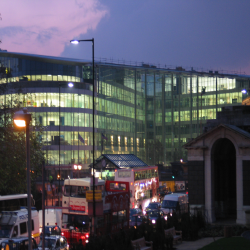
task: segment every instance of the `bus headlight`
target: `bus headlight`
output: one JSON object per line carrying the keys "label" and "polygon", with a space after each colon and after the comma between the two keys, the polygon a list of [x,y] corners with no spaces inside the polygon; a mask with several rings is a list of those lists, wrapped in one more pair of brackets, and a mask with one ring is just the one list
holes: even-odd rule
{"label": "bus headlight", "polygon": [[90,242],[88,241],[90,240],[86,240],[86,243]]}

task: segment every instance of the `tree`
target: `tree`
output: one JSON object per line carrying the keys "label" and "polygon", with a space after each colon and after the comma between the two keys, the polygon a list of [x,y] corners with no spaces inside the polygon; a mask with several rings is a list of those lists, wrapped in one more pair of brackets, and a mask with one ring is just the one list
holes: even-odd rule
{"label": "tree", "polygon": [[[1,16],[1,12],[0,15],[0,20],[2,20]],[[1,44],[1,39],[0,42]]]}
{"label": "tree", "polygon": [[[10,114],[5,114],[4,119],[7,119],[7,121],[0,120],[6,124],[0,127],[0,190],[0,194],[3,195],[10,194],[27,193],[26,168],[26,141],[24,132],[16,132],[13,128],[12,119],[8,119]],[[34,193],[35,181],[40,175],[41,177],[42,163],[44,160],[44,156],[41,143],[39,139],[42,132],[41,128],[31,126],[30,139],[30,153],[31,181],[32,193]],[[13,116],[13,110],[10,115]]]}
{"label": "tree", "polygon": [[[0,178],[0,195],[24,193],[27,193],[26,168],[26,147],[25,132],[19,131],[18,133],[13,127],[13,116],[14,112],[20,109],[19,94],[15,92],[17,94],[12,94],[9,100],[6,95],[10,93],[10,88],[14,88],[8,83],[0,84],[0,96],[5,95],[6,102],[0,103]],[[30,153],[31,183],[32,193],[35,193],[34,186],[35,188],[35,180],[41,175],[42,167],[42,163],[44,160],[44,154],[42,150],[42,144],[40,140],[43,129],[39,126],[34,126],[30,125]],[[2,76],[7,76],[6,71],[3,70]]]}

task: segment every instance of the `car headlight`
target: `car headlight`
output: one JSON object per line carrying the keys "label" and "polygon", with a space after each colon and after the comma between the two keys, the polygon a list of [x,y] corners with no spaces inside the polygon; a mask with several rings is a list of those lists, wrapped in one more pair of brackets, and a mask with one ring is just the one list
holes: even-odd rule
{"label": "car headlight", "polygon": [[167,220],[167,216],[165,216],[164,219]]}
{"label": "car headlight", "polygon": [[155,224],[156,222],[157,221],[153,219],[152,222],[152,224]]}

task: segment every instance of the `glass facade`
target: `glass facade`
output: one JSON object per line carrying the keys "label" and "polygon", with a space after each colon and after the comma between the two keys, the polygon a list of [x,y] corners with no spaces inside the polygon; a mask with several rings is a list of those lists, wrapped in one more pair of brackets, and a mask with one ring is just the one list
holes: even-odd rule
{"label": "glass facade", "polygon": [[[95,62],[95,69],[95,159],[102,154],[134,154],[149,165],[160,163],[168,164],[173,161],[186,158],[186,152],[182,146],[189,140],[198,136],[202,131],[203,126],[208,119],[216,119],[216,112],[226,105],[241,105],[242,100],[247,96],[240,91],[244,88],[249,88],[250,77],[244,76],[221,74],[217,72],[200,72],[180,70],[160,69],[155,67],[141,66],[130,66]],[[42,139],[47,165],[58,165],[60,160],[61,165],[76,163],[89,165],[93,159],[92,153],[93,147],[93,105],[92,66],[91,62],[81,62],[77,60],[4,52],[0,50],[0,70],[2,74],[0,83],[7,86],[6,91],[0,94],[0,101],[1,107],[27,107],[32,114],[32,122],[41,124],[44,128]],[[75,83],[73,88],[66,87],[69,82]],[[79,140],[80,136],[84,140]],[[202,89],[206,90],[203,94]]]}

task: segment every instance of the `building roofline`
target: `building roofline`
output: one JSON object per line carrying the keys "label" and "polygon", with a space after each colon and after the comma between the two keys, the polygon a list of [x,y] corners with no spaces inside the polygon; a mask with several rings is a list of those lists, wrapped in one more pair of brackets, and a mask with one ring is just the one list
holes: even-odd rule
{"label": "building roofline", "polygon": [[[95,64],[101,66],[121,67],[130,68],[144,69],[160,71],[185,75],[189,76],[194,75],[212,77],[217,77],[221,78],[225,77],[230,78],[250,78],[250,75],[220,73],[217,71],[207,71],[209,72],[190,70],[185,70],[185,69],[181,67],[171,68],[164,68],[158,67],[154,65],[141,63],[141,65],[133,65],[125,64],[119,63],[106,62],[99,60],[95,60]],[[0,55],[15,57],[16,56],[22,56],[25,58],[29,59],[36,58],[41,60],[41,61],[45,60],[49,60],[52,62],[72,63],[75,64],[75,63],[80,64],[92,64],[92,61],[90,60],[71,58],[62,57],[58,57],[43,55],[32,54],[16,52],[9,52],[5,50],[0,50]]]}
{"label": "building roofline", "polygon": [[[250,133],[249,133],[246,131],[241,129],[236,126],[228,124],[219,124],[219,125],[204,133],[195,138],[182,146],[187,149],[188,148],[194,143],[199,140],[200,140],[216,130],[221,127],[223,127],[227,129],[235,132],[246,138],[249,138],[250,140]],[[206,148],[206,146],[203,147]]]}

